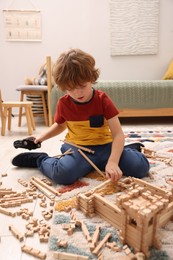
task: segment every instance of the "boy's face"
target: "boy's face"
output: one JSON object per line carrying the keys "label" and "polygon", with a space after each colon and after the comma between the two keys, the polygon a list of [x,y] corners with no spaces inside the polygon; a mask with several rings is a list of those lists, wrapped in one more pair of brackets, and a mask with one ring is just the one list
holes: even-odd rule
{"label": "boy's face", "polygon": [[89,101],[91,99],[93,92],[92,87],[92,83],[90,82],[86,82],[88,83],[85,83],[81,86],[77,86],[75,89],[69,90],[66,91],[68,95],[69,95],[76,101],[82,103]]}

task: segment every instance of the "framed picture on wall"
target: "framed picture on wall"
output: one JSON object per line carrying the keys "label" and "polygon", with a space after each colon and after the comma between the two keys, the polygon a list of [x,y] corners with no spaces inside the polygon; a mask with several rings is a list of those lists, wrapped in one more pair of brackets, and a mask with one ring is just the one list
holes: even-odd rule
{"label": "framed picture on wall", "polygon": [[4,16],[4,24],[6,40],[9,41],[41,41],[42,36],[41,35],[41,12],[37,10],[3,10]]}

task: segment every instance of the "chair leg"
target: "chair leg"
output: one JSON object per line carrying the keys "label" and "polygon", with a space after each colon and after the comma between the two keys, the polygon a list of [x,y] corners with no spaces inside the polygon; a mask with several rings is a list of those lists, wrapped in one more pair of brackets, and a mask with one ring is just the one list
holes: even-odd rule
{"label": "chair leg", "polygon": [[32,128],[30,115],[29,108],[28,106],[25,106],[26,119],[28,127],[28,134],[31,135],[32,135]]}
{"label": "chair leg", "polygon": [[5,136],[6,120],[7,114],[7,108],[4,108],[4,110],[2,114],[2,122],[1,135],[4,136]]}
{"label": "chair leg", "polygon": [[45,97],[45,93],[43,93],[41,94],[43,109],[45,121],[46,126],[48,126],[48,116],[46,102]]}
{"label": "chair leg", "polygon": [[8,130],[11,130],[11,122],[12,112],[12,108],[10,108],[12,107],[8,108]]}
{"label": "chair leg", "polygon": [[29,135],[32,135],[32,131],[31,120],[29,111],[29,107],[27,106],[25,106],[26,120],[27,120],[28,132]]}
{"label": "chair leg", "polygon": [[[18,126],[20,127],[21,126],[22,118],[22,111],[23,107],[20,107],[19,109],[19,113]],[[21,90],[20,101],[23,101],[24,97],[24,95],[22,91]]]}
{"label": "chair leg", "polygon": [[35,128],[35,124],[34,117],[32,111],[32,106],[29,106],[28,108],[30,116],[31,122],[31,124],[34,131],[36,127]]}

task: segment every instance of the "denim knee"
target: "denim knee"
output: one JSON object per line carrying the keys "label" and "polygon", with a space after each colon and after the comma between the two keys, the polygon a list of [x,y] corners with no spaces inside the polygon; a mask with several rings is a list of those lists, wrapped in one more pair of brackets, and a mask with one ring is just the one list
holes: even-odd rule
{"label": "denim knee", "polygon": [[38,168],[44,175],[48,177],[56,183],[58,184],[67,185],[71,184],[76,181],[76,175],[72,173],[76,171],[73,171],[68,163],[64,164],[60,162],[61,160],[49,157],[46,158],[42,159],[39,163]]}
{"label": "denim knee", "polygon": [[144,154],[141,153],[136,150],[135,150],[128,148],[126,150],[125,148],[120,159],[120,167],[122,171],[124,176],[129,176],[137,178],[142,178],[146,176],[148,174],[150,167],[149,163],[147,159]]}
{"label": "denim knee", "polygon": [[131,166],[131,176],[137,178],[142,178],[146,177],[149,171],[149,167],[150,168],[148,160],[142,155],[144,154],[140,154],[140,156],[141,158]]}
{"label": "denim knee", "polygon": [[73,183],[77,180],[83,177],[87,174],[92,171],[92,166],[82,157],[78,151],[74,149],[74,153],[69,155],[64,156],[59,159],[50,157],[47,157],[40,161],[38,167],[39,169],[43,174],[51,179],[57,183],[57,184],[68,185]]}
{"label": "denim knee", "polygon": [[74,183],[78,178],[76,174],[72,168],[67,165],[64,165],[60,164],[59,163],[58,168],[54,174],[54,181],[58,184],[65,185],[69,185]]}

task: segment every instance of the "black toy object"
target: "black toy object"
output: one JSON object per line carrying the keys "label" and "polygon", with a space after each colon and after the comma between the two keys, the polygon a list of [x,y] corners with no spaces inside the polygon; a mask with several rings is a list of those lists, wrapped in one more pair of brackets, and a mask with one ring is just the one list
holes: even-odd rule
{"label": "black toy object", "polygon": [[34,138],[32,137],[28,138],[22,140],[18,140],[14,141],[14,142],[13,144],[16,149],[18,148],[22,148],[30,150],[36,149],[41,147],[41,143],[40,142],[36,144],[34,142]]}
{"label": "black toy object", "polygon": [[141,152],[143,146],[144,147],[145,147],[143,143],[139,142],[133,142],[135,143],[131,143],[124,146],[125,148],[129,148],[137,150],[140,152]]}

